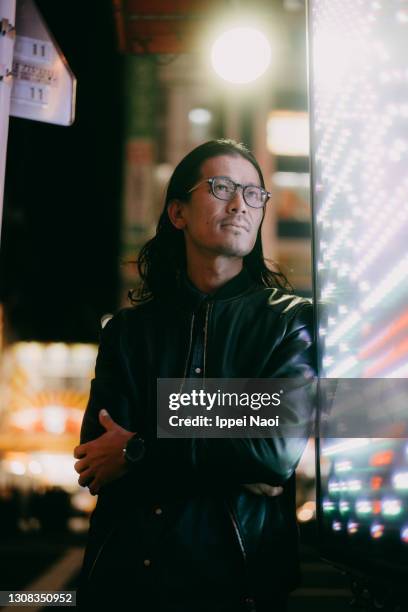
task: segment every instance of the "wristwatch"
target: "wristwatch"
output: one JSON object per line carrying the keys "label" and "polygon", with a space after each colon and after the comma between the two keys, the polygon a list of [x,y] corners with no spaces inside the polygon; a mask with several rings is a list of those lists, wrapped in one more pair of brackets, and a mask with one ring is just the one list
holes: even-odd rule
{"label": "wristwatch", "polygon": [[132,466],[138,463],[143,457],[145,453],[145,444],[143,439],[136,434],[135,433],[128,441],[123,451],[124,457],[128,465]]}

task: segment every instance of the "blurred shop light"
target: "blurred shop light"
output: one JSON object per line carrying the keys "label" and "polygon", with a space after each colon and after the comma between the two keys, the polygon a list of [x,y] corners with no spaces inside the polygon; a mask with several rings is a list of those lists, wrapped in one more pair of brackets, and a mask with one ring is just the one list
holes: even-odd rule
{"label": "blurred shop light", "polygon": [[208,109],[202,108],[195,108],[191,110],[188,115],[188,118],[190,122],[196,125],[207,125],[211,122],[212,118],[212,113]]}
{"label": "blurred shop light", "polygon": [[392,478],[393,488],[403,490],[408,490],[408,472],[399,472],[394,474]]}
{"label": "blurred shop light", "polygon": [[49,376],[64,376],[69,362],[69,354],[70,350],[68,345],[63,343],[50,343],[49,345],[45,345],[43,351],[43,366],[46,370]]}
{"label": "blurred shop light", "polygon": [[[43,451],[23,453],[11,451],[13,452],[6,452],[1,463],[1,470],[2,474],[16,476],[23,476],[33,482],[37,482],[47,486],[58,486],[76,491],[78,488],[77,475],[74,469],[74,459],[72,453],[48,453]],[[88,505],[92,503],[88,501]]]}
{"label": "blurred shop light", "polygon": [[305,522],[309,521],[313,519],[315,515],[316,506],[315,502],[311,501],[309,501],[304,503],[301,507],[297,509],[297,518],[299,522]]}
{"label": "blurred shop light", "polygon": [[40,412],[38,408],[25,408],[27,409],[22,409],[13,414],[12,415],[10,421],[12,425],[18,429],[27,430],[34,429],[36,424],[40,418]]}
{"label": "blurred shop light", "polygon": [[28,468],[29,472],[35,475],[38,475],[42,473],[42,469],[41,465],[38,461],[34,460],[30,460],[28,464]]}
{"label": "blurred shop light", "polygon": [[391,517],[399,515],[402,511],[402,503],[400,499],[383,499],[381,503],[382,511],[383,516],[389,516]]}
{"label": "blurred shop light", "polygon": [[35,364],[36,365],[41,361],[43,353],[43,345],[37,342],[19,342],[14,344],[14,351],[17,359],[23,366],[29,367]]}
{"label": "blurred shop light", "polygon": [[83,517],[70,517],[68,520],[68,527],[71,532],[80,534],[81,533],[85,533],[88,531],[89,527],[89,520]]}
{"label": "blurred shop light", "polygon": [[309,156],[309,124],[308,113],[295,111],[274,111],[269,114],[267,122],[267,146],[270,152],[276,155],[285,156]]}
{"label": "blurred shop light", "polygon": [[242,84],[252,82],[262,75],[267,69],[271,60],[271,47],[269,42],[265,35],[257,29],[250,27],[237,27],[222,33],[214,43],[211,52],[211,63],[216,73],[223,79],[231,83]]}
{"label": "blurred shop light", "polygon": [[273,182],[277,187],[282,188],[298,188],[309,189],[310,185],[310,173],[286,172],[281,171],[273,174]]}
{"label": "blurred shop light", "polygon": [[370,532],[372,537],[375,539],[377,539],[383,536],[384,532],[384,525],[379,523],[373,523],[370,528]]}
{"label": "blurred shop light", "polygon": [[82,512],[90,513],[94,509],[96,502],[95,498],[89,493],[88,489],[82,488],[72,495],[71,500],[71,504],[73,508]]}
{"label": "blurred shop light", "polygon": [[36,461],[41,467],[41,481],[45,484],[53,486],[58,486],[76,489],[77,487],[77,475],[74,469],[74,459],[72,454],[62,453],[55,453],[37,452],[31,454],[30,459]]}
{"label": "blurred shop light", "polygon": [[347,532],[352,535],[358,532],[359,527],[359,523],[355,521],[351,520],[349,520],[347,524]]}
{"label": "blurred shop light", "polygon": [[71,376],[79,378],[84,376],[84,372],[92,372],[95,364],[96,356],[96,346],[89,344],[74,344],[70,346],[69,367]]}
{"label": "blurred shop light", "polygon": [[408,543],[408,526],[406,525],[404,525],[401,529],[400,533],[401,539],[404,543]]}
{"label": "blurred shop light", "polygon": [[52,405],[44,407],[43,412],[43,424],[45,431],[54,434],[62,434],[65,430],[67,414],[66,410],[62,407],[57,405]]}
{"label": "blurred shop light", "polygon": [[23,462],[21,461],[16,460],[12,460],[10,461],[9,461],[6,468],[11,474],[20,475],[24,475],[26,472],[26,468]]}

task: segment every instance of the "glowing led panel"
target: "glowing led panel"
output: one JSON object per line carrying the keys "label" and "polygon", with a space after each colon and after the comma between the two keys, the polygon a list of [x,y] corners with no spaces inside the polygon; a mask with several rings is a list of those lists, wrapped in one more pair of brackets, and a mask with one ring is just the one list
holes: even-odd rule
{"label": "glowing led panel", "polygon": [[[330,498],[336,505],[330,520],[322,520],[322,546],[326,557],[355,569],[357,562],[368,571],[369,561],[380,565],[391,583],[406,570],[408,559],[408,434],[407,386],[408,372],[408,106],[407,100],[408,6],[407,0],[308,0],[308,10],[310,115],[314,288],[320,379],[333,379],[334,393],[321,396],[320,410],[326,417],[320,422],[322,433],[319,483],[320,501]],[[340,517],[346,520],[347,538],[340,539],[333,531],[333,521]],[[339,390],[348,379],[355,392],[342,401]],[[389,388],[379,384],[377,393],[365,391],[376,381],[391,380]],[[342,489],[343,479],[347,484],[347,492]]]}

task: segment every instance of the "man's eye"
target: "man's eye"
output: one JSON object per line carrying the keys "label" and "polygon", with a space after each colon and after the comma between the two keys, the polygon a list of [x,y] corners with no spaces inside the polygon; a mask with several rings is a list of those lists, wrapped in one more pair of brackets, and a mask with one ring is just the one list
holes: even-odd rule
{"label": "man's eye", "polygon": [[222,183],[216,185],[216,190],[222,192],[227,192],[231,190],[230,186],[227,184]]}

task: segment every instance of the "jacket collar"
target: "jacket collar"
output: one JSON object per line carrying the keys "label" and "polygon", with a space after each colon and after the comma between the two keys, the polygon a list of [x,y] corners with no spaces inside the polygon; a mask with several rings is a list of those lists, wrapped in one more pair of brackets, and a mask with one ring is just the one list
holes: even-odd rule
{"label": "jacket collar", "polygon": [[221,287],[214,292],[209,294],[200,291],[190,280],[184,270],[180,276],[180,285],[179,294],[181,305],[185,308],[195,311],[199,309],[201,305],[204,301],[223,301],[235,298],[246,292],[250,287],[254,285],[254,282],[245,265],[240,272]]}

